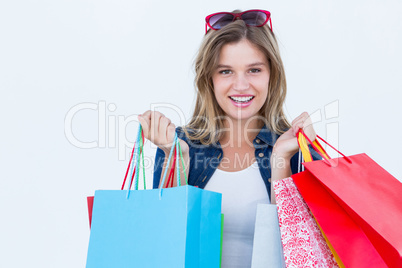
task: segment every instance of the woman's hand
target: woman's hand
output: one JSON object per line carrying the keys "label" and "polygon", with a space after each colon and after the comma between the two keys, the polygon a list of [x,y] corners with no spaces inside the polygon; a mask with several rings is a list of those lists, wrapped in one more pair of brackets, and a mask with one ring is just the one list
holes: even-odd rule
{"label": "woman's hand", "polygon": [[312,125],[311,119],[308,113],[305,112],[293,120],[291,128],[279,137],[274,146],[270,161],[271,161],[271,203],[276,205],[276,199],[273,186],[275,181],[285,178],[290,177],[292,173],[290,165],[290,159],[299,149],[296,134],[302,128],[311,141],[315,140],[316,134]]}
{"label": "woman's hand", "polygon": [[314,130],[310,116],[307,112],[303,112],[303,113],[293,120],[291,128],[279,137],[274,146],[273,150],[273,154],[276,158],[280,157],[287,161],[299,150],[299,148],[296,135],[300,128],[302,129],[311,141],[314,141],[316,137],[316,134]]}
{"label": "woman's hand", "polygon": [[[148,110],[144,114],[137,116],[140,122],[144,133],[144,137],[146,138],[156,145],[165,152],[166,157],[169,154],[173,144],[175,133],[175,126],[169,118],[165,117],[162,113]],[[180,140],[180,146],[183,154],[188,154],[189,150],[188,144],[182,140]]]}

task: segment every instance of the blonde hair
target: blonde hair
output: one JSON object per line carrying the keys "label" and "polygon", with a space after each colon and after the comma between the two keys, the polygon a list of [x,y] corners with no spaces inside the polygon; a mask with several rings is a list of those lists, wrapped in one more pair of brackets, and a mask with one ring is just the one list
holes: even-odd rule
{"label": "blonde hair", "polygon": [[283,63],[280,56],[279,49],[276,39],[267,24],[261,27],[249,27],[241,20],[237,20],[218,30],[209,30],[204,38],[195,61],[195,68],[196,74],[195,81],[197,97],[193,115],[190,121],[183,129],[187,137],[191,140],[200,140],[202,144],[209,144],[216,143],[221,137],[222,133],[224,112],[219,105],[214,94],[213,87],[212,76],[217,67],[221,50],[224,45],[237,42],[246,39],[257,47],[267,58],[270,70],[270,76],[267,99],[259,112],[259,116],[263,118],[268,129],[278,134],[284,133],[290,126],[285,117],[282,107],[286,96],[286,81]]}

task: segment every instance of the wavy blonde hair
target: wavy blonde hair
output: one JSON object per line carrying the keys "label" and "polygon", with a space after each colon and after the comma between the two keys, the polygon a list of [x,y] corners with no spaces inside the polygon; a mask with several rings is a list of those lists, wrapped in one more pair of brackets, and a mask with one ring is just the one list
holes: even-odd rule
{"label": "wavy blonde hair", "polygon": [[[284,67],[281,59],[278,45],[276,39],[267,24],[262,27],[249,27],[241,20],[237,20],[218,30],[209,30],[204,38],[195,61],[195,68],[196,74],[195,81],[197,97],[193,115],[190,121],[183,129],[185,133],[190,140],[199,140],[203,144],[210,144],[215,143],[221,138],[222,134],[224,112],[219,105],[215,97],[212,79],[212,76],[217,67],[221,50],[223,46],[227,44],[240,42],[241,40],[246,39],[257,47],[267,58],[270,70],[270,76],[267,99],[259,112],[259,116],[264,119],[266,126],[272,131],[278,134],[284,133],[290,126],[283,112],[283,104],[285,100],[287,88]],[[241,12],[237,10],[233,12]]]}

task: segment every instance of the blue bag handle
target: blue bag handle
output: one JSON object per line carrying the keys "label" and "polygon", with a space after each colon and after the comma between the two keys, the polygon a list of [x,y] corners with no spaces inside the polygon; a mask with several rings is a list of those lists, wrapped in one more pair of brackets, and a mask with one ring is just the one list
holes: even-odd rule
{"label": "blue bag handle", "polygon": [[[127,198],[129,197],[130,191],[132,185],[131,181],[132,182],[130,178],[132,178],[134,170],[134,166],[139,168],[135,168],[134,181],[135,189],[138,189],[138,178],[140,166],[140,155],[142,150],[143,152],[143,143],[144,142],[140,143],[141,139],[142,126],[139,123],[135,145],[133,156],[133,160],[130,167],[129,176],[129,181],[130,182],[126,183],[127,187]],[[144,187],[145,189],[145,184]]]}
{"label": "blue bag handle", "polygon": [[[171,148],[168,158],[165,170],[164,169],[164,173],[160,185],[159,199],[161,199],[163,186],[165,182],[168,169],[167,167],[169,167],[171,159],[173,155],[173,151],[176,146],[177,140],[177,133],[175,133],[173,144],[174,144]],[[179,177],[179,171],[178,169],[178,173],[177,177]],[[177,160],[176,162],[178,162]],[[177,150],[176,151],[177,153]]]}
{"label": "blue bag handle", "polygon": [[[167,167],[169,167],[171,159],[173,155],[173,151],[175,147],[176,149],[176,156],[177,182],[177,186],[181,186],[180,169],[180,160],[182,164],[182,170],[184,171],[185,179],[186,184],[188,184],[187,179],[182,153],[180,144],[179,139],[177,135],[177,133],[175,133],[173,144],[169,154],[166,166]],[[159,198],[160,200],[162,196],[163,186],[165,182],[168,169],[166,167],[160,184]]]}
{"label": "blue bag handle", "polygon": [[[134,189],[138,191],[138,184],[140,165],[140,158],[142,154],[143,150],[144,143],[141,138],[142,128],[141,123],[138,128],[136,141],[134,146],[133,160],[130,166],[129,172],[130,178],[132,178],[134,174]],[[169,154],[166,167],[169,167],[170,163],[173,153],[174,148],[176,148],[176,156],[177,162],[176,160],[177,178],[177,186],[181,186],[180,169],[180,159],[181,161],[183,170],[185,175],[186,183],[187,185],[187,177],[185,171],[183,156],[182,155],[180,143],[176,132],[175,134],[173,144]],[[160,196],[161,199],[163,186],[165,182],[168,169],[169,168],[165,168],[161,184],[159,197]],[[129,178],[129,182],[126,185],[127,194],[126,198],[129,198],[130,193],[132,184],[132,182]],[[144,175],[144,189],[145,187],[145,173]]]}

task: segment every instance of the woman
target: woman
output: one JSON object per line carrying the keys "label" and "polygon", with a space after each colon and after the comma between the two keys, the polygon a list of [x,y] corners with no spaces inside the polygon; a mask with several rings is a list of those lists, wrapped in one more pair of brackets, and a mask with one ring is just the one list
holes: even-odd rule
{"label": "woman", "polygon": [[139,117],[146,138],[158,146],[155,162],[154,179],[154,189],[159,185],[166,158],[169,153],[176,132],[179,138],[188,177],[188,183],[201,188],[222,193],[222,211],[225,215],[222,256],[222,267],[250,267],[251,260],[256,208],[258,203],[276,203],[271,182],[288,177],[297,172],[298,164],[298,146],[296,134],[302,127],[311,140],[315,140],[315,134],[309,115],[304,112],[289,124],[283,113],[283,105],[286,94],[286,82],[284,69],[275,35],[266,22],[271,22],[269,11],[252,10],[243,12],[217,13],[207,16],[206,20],[209,27],[199,51],[195,66],[196,72],[197,99],[193,115],[188,125],[176,128],[162,113],[148,111]]}

